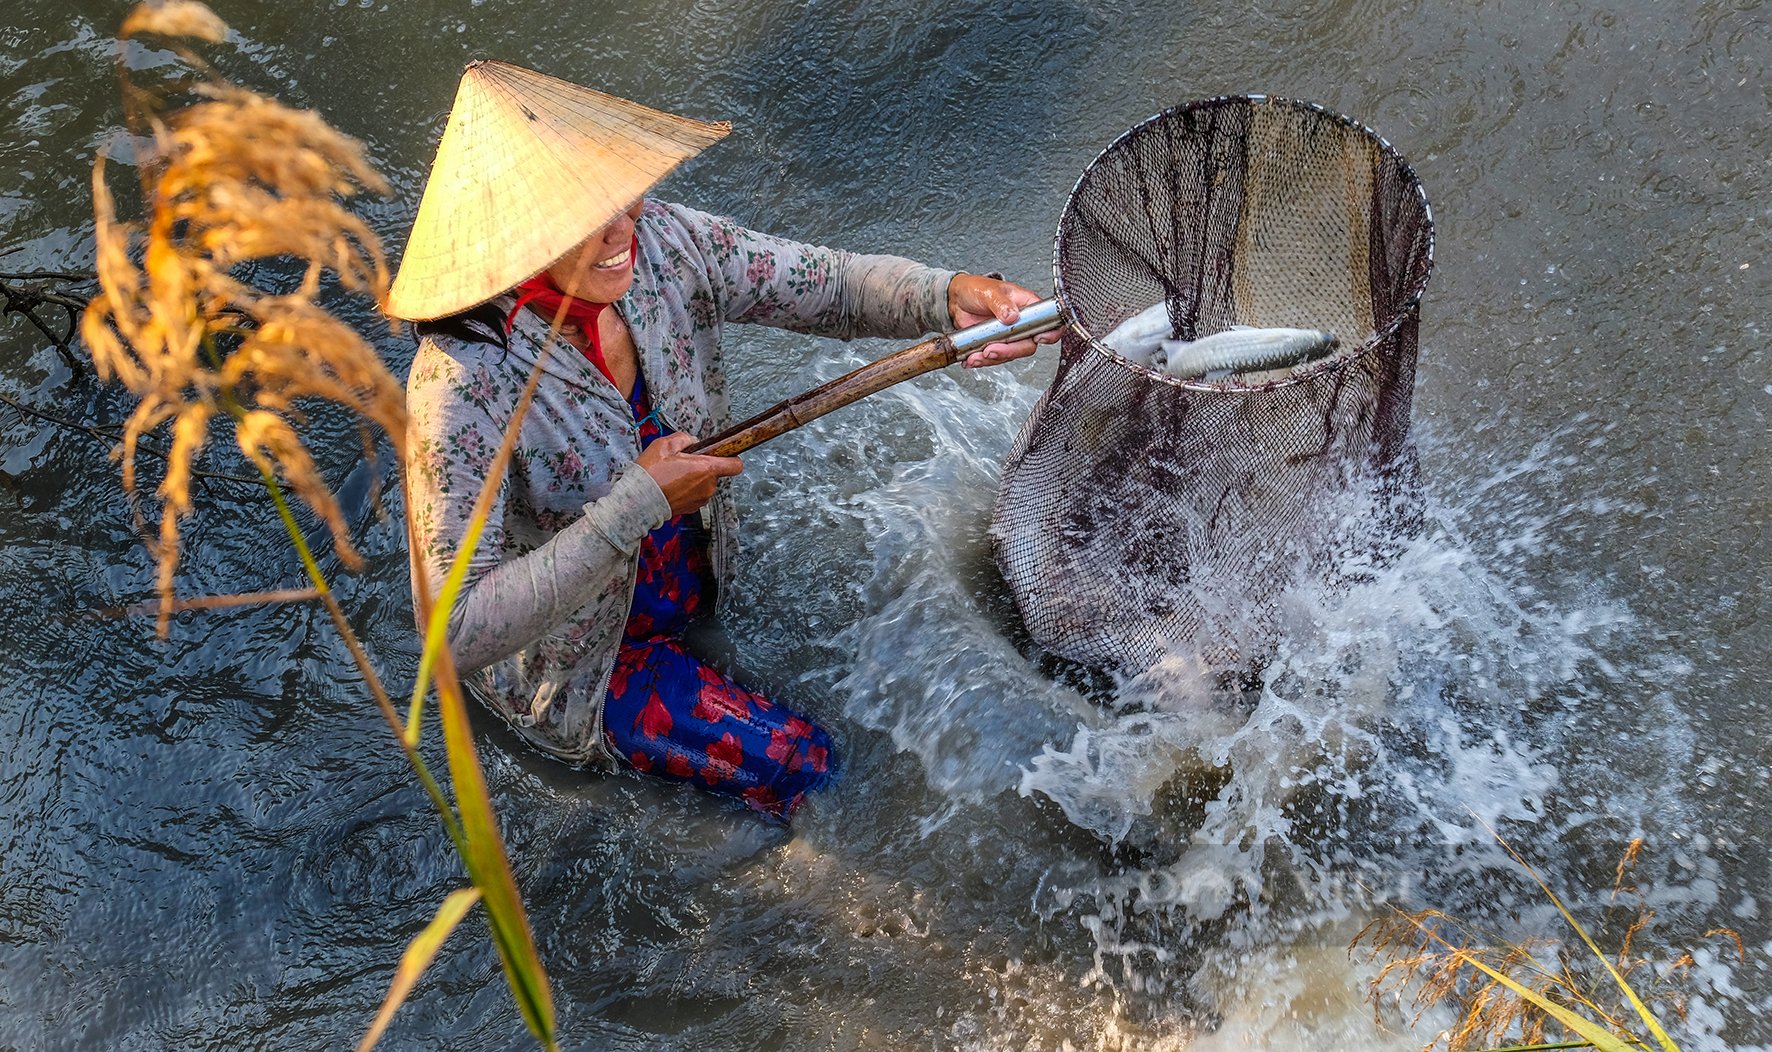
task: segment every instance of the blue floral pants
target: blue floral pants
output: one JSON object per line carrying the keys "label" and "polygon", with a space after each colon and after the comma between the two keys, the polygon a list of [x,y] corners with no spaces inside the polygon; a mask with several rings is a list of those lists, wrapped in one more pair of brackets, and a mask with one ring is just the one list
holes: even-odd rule
{"label": "blue floral pants", "polygon": [[[740,685],[687,652],[681,637],[695,617],[711,608],[714,588],[706,537],[695,516],[677,516],[653,530],[642,544],[633,602],[608,689],[604,721],[606,741],[611,750],[636,770],[738,798],[755,810],[786,821],[809,793],[822,787],[833,774],[836,758],[828,732],[807,718]],[[639,423],[642,448],[666,433],[650,410],[642,378],[629,399]]]}

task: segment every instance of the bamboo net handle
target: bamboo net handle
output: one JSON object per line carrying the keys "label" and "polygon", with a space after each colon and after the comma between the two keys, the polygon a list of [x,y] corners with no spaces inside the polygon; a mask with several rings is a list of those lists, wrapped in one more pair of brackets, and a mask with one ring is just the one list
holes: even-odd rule
{"label": "bamboo net handle", "polygon": [[1022,308],[1018,322],[1008,325],[993,320],[933,338],[894,353],[811,390],[803,392],[688,448],[685,452],[713,456],[735,456],[839,408],[924,373],[951,365],[990,343],[1011,341],[1040,334],[1062,326],[1066,320],[1055,298]]}

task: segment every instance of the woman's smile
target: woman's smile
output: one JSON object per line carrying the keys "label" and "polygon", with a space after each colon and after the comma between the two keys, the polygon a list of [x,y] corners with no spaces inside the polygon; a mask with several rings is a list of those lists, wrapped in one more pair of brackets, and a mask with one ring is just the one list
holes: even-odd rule
{"label": "woman's smile", "polygon": [[626,211],[620,213],[607,225],[590,236],[548,268],[548,274],[562,291],[578,299],[592,303],[613,303],[626,293],[634,280],[635,244],[635,225],[643,209],[643,201],[638,201]]}
{"label": "woman's smile", "polygon": [[632,260],[632,243],[624,247],[616,254],[593,264],[593,269],[604,271],[616,270],[630,265]]}

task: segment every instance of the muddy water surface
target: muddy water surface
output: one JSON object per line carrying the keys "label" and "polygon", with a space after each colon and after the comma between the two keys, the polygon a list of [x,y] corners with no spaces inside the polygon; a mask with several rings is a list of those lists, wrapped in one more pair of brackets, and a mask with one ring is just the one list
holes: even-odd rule
{"label": "muddy water surface", "polygon": [[[1426,4],[1403,0],[1267,3],[537,4],[353,2],[220,5],[235,34],[215,55],[235,79],[321,110],[367,145],[397,193],[364,209],[397,251],[463,62],[498,57],[736,129],[661,192],[802,239],[1008,273],[1044,291],[1063,196],[1094,154],[1128,125],[1184,99],[1245,90],[1312,99],[1375,126],[1417,165],[1441,224],[1415,403],[1430,527],[1393,567],[1344,596],[1291,595],[1279,657],[1264,689],[1232,708],[1200,691],[1184,654],[1133,680],[1105,707],[1050,679],[1020,650],[984,536],[998,464],[1050,374],[1050,361],[916,382],[755,452],[741,483],[748,557],[727,620],[740,661],[756,681],[824,717],[846,748],[844,779],[786,833],[700,796],[630,778],[584,778],[518,751],[488,720],[483,752],[572,1049],[1126,1049],[1419,1047],[1430,1034],[1376,1029],[1344,946],[1382,902],[1439,906],[1521,935],[1555,925],[1483,827],[1502,829],[1597,918],[1625,842],[1647,838],[1638,880],[1659,912],[1658,937],[1701,947],[1683,1043],[1689,1050],[1772,1046],[1772,931],[1765,920],[1772,636],[1766,559],[1772,362],[1764,322],[1772,213],[1772,10],[1757,0]],[[151,594],[153,574],[102,443],[0,410],[0,654],[14,673],[0,717],[0,1048],[340,1048],[362,1032],[402,946],[463,876],[321,614],[302,607],[180,618],[164,643],[147,623],[85,616]],[[109,61],[120,5],[24,0],[0,24],[0,270],[90,267],[89,164],[120,119]],[[482,926],[468,924],[404,1009],[385,1047],[511,1048],[525,1042]],[[215,478],[189,537],[182,592],[290,586],[300,571],[254,488]],[[396,682],[413,668],[402,534],[362,500],[351,511],[370,567],[340,584],[360,632]],[[889,349],[746,331],[731,340],[741,409],[756,409]],[[65,367],[33,329],[6,318],[0,391],[72,420],[112,423],[128,406]],[[350,428],[321,416],[327,469],[342,485],[358,467]],[[1742,932],[1747,962],[1697,934],[1718,926]],[[357,310],[398,369],[411,347]],[[205,467],[238,475],[243,465],[218,448]]]}

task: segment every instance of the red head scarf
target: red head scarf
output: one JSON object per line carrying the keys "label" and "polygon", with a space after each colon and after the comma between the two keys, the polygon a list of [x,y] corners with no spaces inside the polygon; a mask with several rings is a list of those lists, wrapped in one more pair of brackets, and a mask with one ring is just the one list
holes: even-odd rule
{"label": "red head scarf", "polygon": [[[602,352],[598,330],[598,317],[610,304],[593,303],[573,298],[562,291],[547,272],[543,272],[516,286],[517,299],[505,322],[507,333],[513,327],[518,311],[533,303],[539,307],[542,315],[551,321],[559,312],[561,305],[565,305],[563,324],[574,324],[585,333],[587,340],[584,355],[612,384],[616,382]],[[637,255],[637,237],[630,251]]]}

